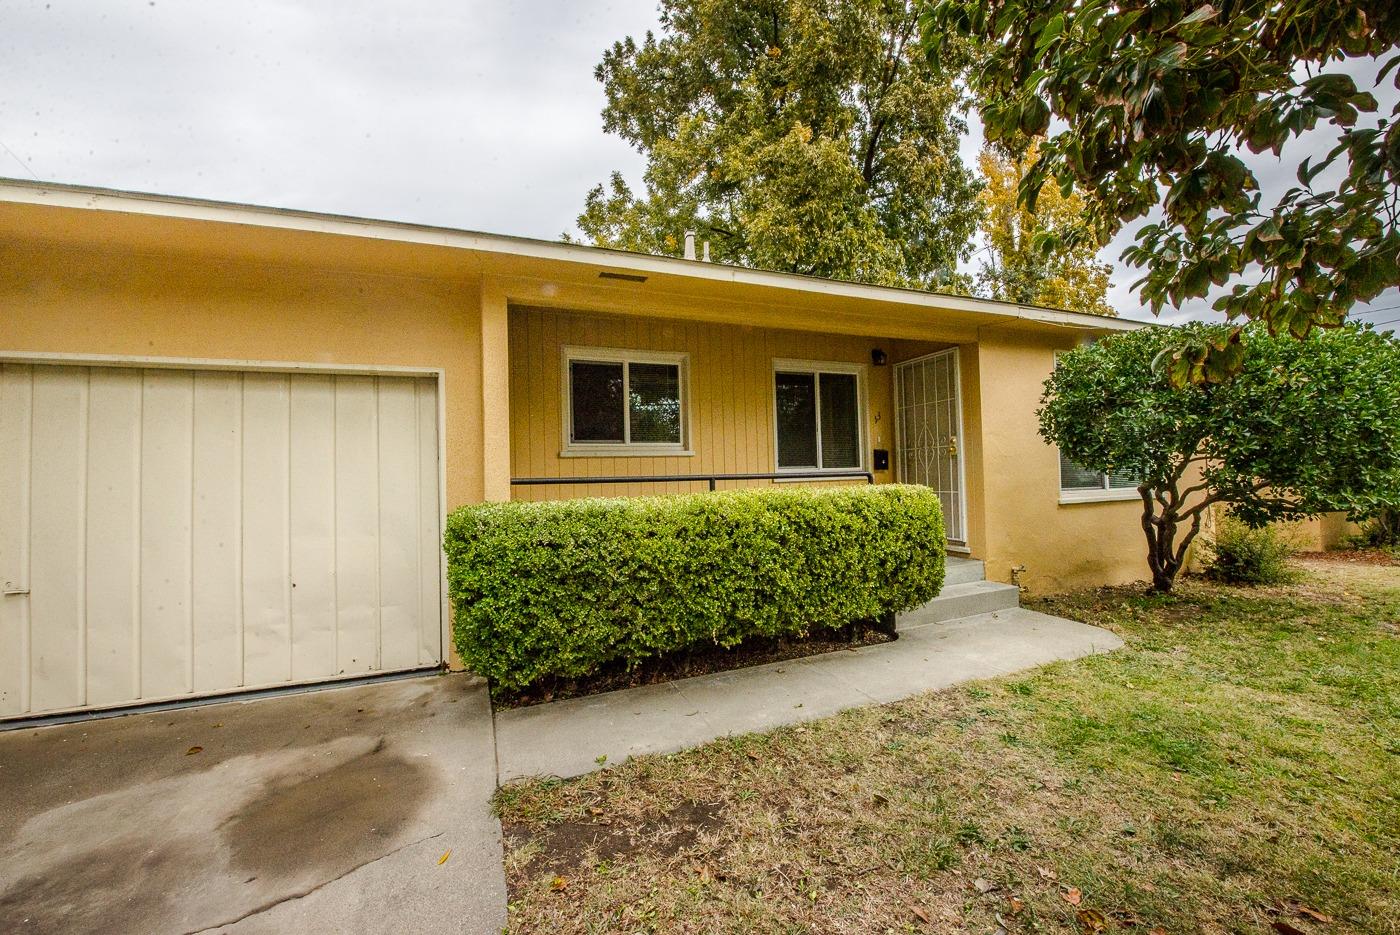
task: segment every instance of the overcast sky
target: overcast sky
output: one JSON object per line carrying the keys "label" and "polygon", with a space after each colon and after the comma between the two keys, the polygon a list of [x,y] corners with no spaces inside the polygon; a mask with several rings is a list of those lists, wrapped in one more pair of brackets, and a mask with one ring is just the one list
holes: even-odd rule
{"label": "overcast sky", "polygon": [[[588,189],[617,168],[636,183],[643,161],[625,143],[601,132],[602,91],[591,72],[610,42],[657,27],[656,0],[494,0],[394,0],[225,0],[0,0],[0,175],[373,217],[553,239],[571,228]],[[1115,268],[1110,299],[1125,316],[1145,316],[1128,286],[1137,276],[1117,263],[1120,242],[1103,252]],[[1372,303],[1371,320],[1400,320],[1400,294],[1393,290]],[[1263,178],[1289,183],[1293,168],[1257,158],[1251,162]],[[963,154],[972,166],[980,142],[974,128]],[[1170,319],[1203,314],[1195,307]]]}

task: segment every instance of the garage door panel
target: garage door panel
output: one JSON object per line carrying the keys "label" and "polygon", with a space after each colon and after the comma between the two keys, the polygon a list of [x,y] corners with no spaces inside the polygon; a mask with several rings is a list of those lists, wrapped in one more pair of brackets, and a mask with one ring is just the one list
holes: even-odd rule
{"label": "garage door panel", "polygon": [[440,517],[442,508],[439,498],[439,468],[437,456],[438,422],[438,404],[435,381],[420,379],[415,382],[419,454],[417,487],[418,497],[419,552],[423,563],[419,582],[418,665],[434,665],[442,662],[442,578]]}
{"label": "garage door panel", "polygon": [[247,374],[243,384],[243,592],[244,678],[249,684],[266,684],[291,680],[291,639],[288,508],[289,460],[289,404],[288,377],[275,374]]}
{"label": "garage door panel", "polygon": [[338,549],[337,572],[337,624],[341,636],[338,646],[337,670],[339,674],[367,673],[378,668],[379,632],[378,605],[378,437],[376,387],[374,378],[341,377],[336,380],[336,516]]}
{"label": "garage door panel", "polygon": [[117,704],[139,694],[140,656],[137,643],[140,620],[139,544],[142,452],[141,421],[143,382],[141,371],[121,369],[96,369],[89,373],[86,529],[86,703],[92,705]]}
{"label": "garage door panel", "polygon": [[[6,590],[20,591],[28,580],[30,450],[32,399],[32,367],[4,363],[0,368],[0,515],[7,519],[0,524],[0,585]],[[0,697],[0,717],[23,713],[29,709],[29,602],[21,593],[0,596]]]}
{"label": "garage door panel", "polygon": [[15,593],[0,601],[0,718],[287,684],[434,664],[441,658],[440,513],[436,381],[404,378],[3,364],[0,371],[0,576]]}
{"label": "garage door panel", "polygon": [[407,380],[381,383],[377,393],[378,410],[379,490],[379,608],[383,653],[380,666],[387,669],[417,666],[417,625],[420,615],[420,600],[419,499],[417,489],[419,448],[415,386]]}
{"label": "garage door panel", "polygon": [[41,710],[85,705],[84,513],[87,388],[86,373],[81,380],[70,379],[61,367],[35,367],[33,372],[31,442],[32,461],[44,469],[30,471],[30,546],[29,569],[31,705]]}
{"label": "garage door panel", "polygon": [[194,373],[194,418],[192,524],[193,692],[210,692],[243,685],[242,604],[242,374],[208,371]]}
{"label": "garage door panel", "polygon": [[335,394],[333,377],[305,377],[291,385],[290,490],[292,649],[292,678],[298,680],[329,678],[337,674],[336,627],[335,430]]}
{"label": "garage door panel", "polygon": [[193,425],[193,376],[191,372],[151,370],[144,373],[141,414],[141,446],[140,594],[141,608],[140,637],[141,666],[140,689],[142,697],[167,697],[191,691],[192,608],[191,597],[191,504]]}

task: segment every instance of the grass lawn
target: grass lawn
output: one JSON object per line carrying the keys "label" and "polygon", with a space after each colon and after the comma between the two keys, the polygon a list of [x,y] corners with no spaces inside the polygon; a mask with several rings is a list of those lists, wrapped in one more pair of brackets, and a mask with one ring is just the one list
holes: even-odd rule
{"label": "grass lawn", "polygon": [[1145,596],[1139,588],[1100,589],[1028,603],[1036,609],[1109,627],[1128,640],[1124,650],[764,734],[742,736],[676,755],[641,758],[580,779],[516,784],[497,794],[506,834],[512,932],[1138,932],[1400,933],[1400,568],[1309,561],[1298,584],[1274,589],[1240,589],[1187,580],[1172,597]]}

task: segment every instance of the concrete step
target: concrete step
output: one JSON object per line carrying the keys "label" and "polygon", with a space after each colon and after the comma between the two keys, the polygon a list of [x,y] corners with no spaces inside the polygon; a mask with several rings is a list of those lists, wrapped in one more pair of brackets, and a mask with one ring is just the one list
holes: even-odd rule
{"label": "concrete step", "polygon": [[939,596],[922,606],[897,617],[897,629],[902,629],[1019,607],[1019,588],[1013,585],[982,580],[944,586]]}
{"label": "concrete step", "polygon": [[946,559],[945,587],[953,585],[985,580],[985,565],[983,561],[964,558],[949,555]]}

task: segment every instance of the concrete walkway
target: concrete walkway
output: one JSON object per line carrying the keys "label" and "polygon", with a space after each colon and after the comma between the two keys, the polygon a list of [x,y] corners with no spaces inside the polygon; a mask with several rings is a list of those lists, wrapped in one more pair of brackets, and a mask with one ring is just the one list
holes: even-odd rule
{"label": "concrete walkway", "polygon": [[901,628],[895,642],[496,713],[496,745],[499,782],[527,776],[575,776],[642,754],[674,752],[719,738],[825,717],[849,708],[894,701],[970,680],[1006,674],[1057,660],[1072,659],[1121,647],[1122,639],[1107,630],[1015,607],[968,617]]}

